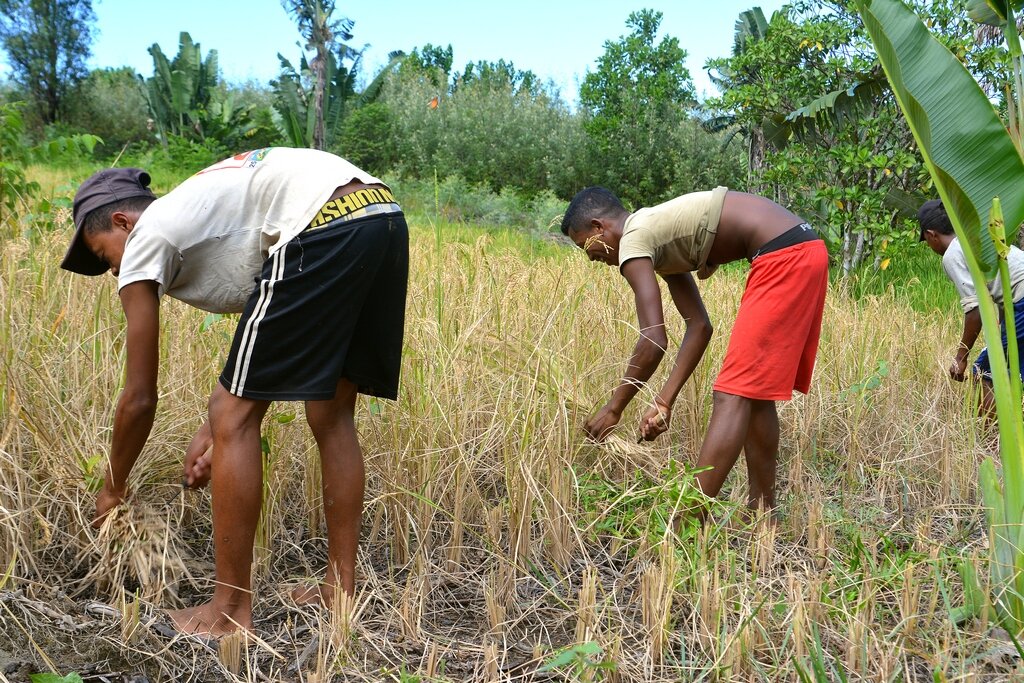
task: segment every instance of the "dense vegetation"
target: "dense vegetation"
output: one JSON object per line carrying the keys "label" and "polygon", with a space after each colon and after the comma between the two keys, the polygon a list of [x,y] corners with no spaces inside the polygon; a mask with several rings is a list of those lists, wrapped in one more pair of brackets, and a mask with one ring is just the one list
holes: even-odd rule
{"label": "dense vegetation", "polygon": [[[757,7],[738,15],[734,45],[706,65],[721,93],[705,101],[695,100],[691,75],[682,64],[687,51],[674,36],[659,36],[661,14],[645,9],[626,15],[623,35],[609,38],[595,68],[582,79],[578,102],[567,102],[553,85],[507,61],[469,63],[458,70],[452,46],[395,46],[391,62],[375,74],[362,74],[361,53],[351,45],[359,27],[336,13],[333,4],[310,0],[287,3],[307,50],[298,55],[281,55],[281,74],[268,83],[228,83],[219,74],[215,45],[204,51],[183,31],[175,51],[152,45],[153,72],[141,75],[114,64],[87,73],[80,65],[88,53],[90,1],[78,0],[56,4],[79,27],[77,44],[58,46],[75,66],[45,78],[30,73],[31,59],[13,59],[26,36],[52,35],[23,20],[36,10],[31,0],[6,0],[0,37],[15,66],[0,101],[23,103],[24,136],[35,142],[81,133],[97,135],[96,161],[140,164],[179,176],[231,152],[273,144],[318,146],[337,153],[377,173],[413,180],[447,180],[533,201],[535,197],[566,199],[583,186],[604,183],[635,207],[718,184],[767,194],[813,220],[826,234],[842,273],[884,269],[914,242],[910,209],[932,190],[912,138],[896,108],[860,22],[842,1],[799,0],[767,18]],[[914,7],[998,100],[1010,76],[1004,53],[977,31],[958,0],[918,1]],[[32,85],[50,79],[60,83],[44,93]]]}

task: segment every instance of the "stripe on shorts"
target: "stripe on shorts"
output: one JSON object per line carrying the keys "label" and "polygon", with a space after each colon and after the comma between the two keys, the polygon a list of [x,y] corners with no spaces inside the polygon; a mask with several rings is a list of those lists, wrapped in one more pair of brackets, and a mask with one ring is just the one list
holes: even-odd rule
{"label": "stripe on shorts", "polygon": [[260,283],[260,295],[255,308],[246,325],[240,345],[232,378],[230,393],[239,395],[243,392],[251,358],[256,342],[259,325],[266,313],[272,300],[275,283],[283,278],[285,263],[284,255],[286,247],[274,252],[270,278]]}

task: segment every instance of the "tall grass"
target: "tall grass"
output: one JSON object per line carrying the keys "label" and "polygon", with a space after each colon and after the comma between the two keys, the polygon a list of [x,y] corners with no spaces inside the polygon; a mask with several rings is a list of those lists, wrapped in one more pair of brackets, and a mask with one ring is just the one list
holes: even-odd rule
{"label": "tall grass", "polygon": [[904,246],[898,254],[889,260],[888,267],[883,270],[866,267],[850,275],[843,284],[850,296],[857,298],[867,296],[885,296],[907,304],[919,315],[933,315],[937,310],[944,314],[949,311],[956,311],[959,305],[956,291],[943,271],[940,258],[923,243],[910,246]]}
{"label": "tall grass", "polygon": [[[368,482],[355,602],[331,613],[291,605],[286,590],[326,561],[316,452],[297,405],[274,405],[264,427],[268,447],[262,540],[255,569],[255,634],[215,646],[170,637],[156,615],[158,608],[194,603],[212,591],[209,494],[178,491],[181,455],[199,421],[234,327],[231,318],[213,321],[177,302],[164,301],[160,401],[154,433],[131,480],[132,500],[102,532],[90,530],[92,462],[105,453],[124,360],[124,328],[111,277],[75,278],[57,268],[70,226],[30,241],[16,233],[4,240],[0,270],[0,666],[11,659],[62,674],[101,662],[111,672],[145,671],[153,680],[621,680],[791,680],[821,672],[820,680],[964,680],[1013,675],[1015,668],[983,619],[954,623],[964,600],[957,567],[975,565],[987,542],[976,490],[976,461],[992,447],[959,385],[950,385],[944,370],[960,324],[955,309],[923,316],[893,288],[871,293],[834,290],[827,303],[818,367],[811,394],[781,406],[780,524],[741,525],[730,512],[746,488],[742,468],[731,476],[715,521],[682,543],[653,522],[671,515],[709,418],[711,387],[743,288],[743,269],[722,272],[700,286],[717,331],[705,358],[681,396],[670,435],[654,445],[635,445],[627,437],[643,406],[635,405],[623,419],[623,436],[601,447],[584,442],[579,426],[616,382],[636,332],[629,289],[613,269],[589,264],[575,251],[496,230],[475,233],[435,216],[413,215],[406,347],[400,400],[395,403],[360,400],[357,417],[367,461]],[[678,341],[683,323],[669,313],[670,335]]]}

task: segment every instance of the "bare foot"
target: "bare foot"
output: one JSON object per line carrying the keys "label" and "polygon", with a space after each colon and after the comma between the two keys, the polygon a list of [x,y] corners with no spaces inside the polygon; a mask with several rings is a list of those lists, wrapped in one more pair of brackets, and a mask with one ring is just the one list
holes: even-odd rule
{"label": "bare foot", "polygon": [[166,612],[179,632],[184,634],[205,636],[216,638],[232,633],[239,628],[252,629],[251,615],[230,614],[214,607],[211,602],[196,607]]}
{"label": "bare foot", "polygon": [[293,589],[290,593],[292,600],[298,605],[318,605],[330,608],[333,601],[334,587],[318,583],[316,584],[301,584]]}

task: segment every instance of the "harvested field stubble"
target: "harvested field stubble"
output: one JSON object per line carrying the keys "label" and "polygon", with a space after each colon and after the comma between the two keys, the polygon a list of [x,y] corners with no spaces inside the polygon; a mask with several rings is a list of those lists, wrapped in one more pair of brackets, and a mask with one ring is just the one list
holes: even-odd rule
{"label": "harvested field stubble", "polygon": [[[160,401],[154,432],[132,477],[132,501],[98,532],[89,528],[94,481],[108,446],[114,403],[123,380],[124,327],[112,277],[75,278],[57,268],[67,234],[4,238],[0,266],[0,679],[24,680],[30,671],[144,673],[152,680],[797,680],[798,668],[861,680],[999,680],[1018,666],[983,617],[954,626],[949,611],[962,603],[959,561],[980,565],[986,541],[974,486],[977,461],[991,446],[959,389],[944,380],[945,357],[957,331],[953,312],[922,316],[887,296],[853,300],[836,291],[829,300],[813,392],[781,406],[780,525],[740,525],[728,502],[716,511],[716,523],[680,542],[666,532],[666,521],[688,494],[682,484],[706,426],[712,384],[743,287],[744,269],[726,269],[700,286],[716,330],[706,358],[680,397],[671,432],[655,445],[633,445],[641,403],[634,402],[608,446],[585,444],[579,426],[616,383],[636,334],[629,289],[613,269],[586,263],[577,252],[494,232],[448,242],[458,230],[414,216],[406,350],[399,402],[360,401],[357,417],[367,460],[368,483],[356,599],[331,612],[292,606],[287,589],[324,566],[325,552],[317,453],[296,404],[273,405],[265,425],[265,497],[254,570],[256,632],[215,644],[169,637],[158,610],[196,602],[213,590],[210,506],[207,492],[179,492],[181,453],[199,424],[233,329],[232,318],[214,319],[171,300],[164,301]],[[726,484],[733,505],[746,496],[742,464]],[[678,344],[683,323],[669,310],[670,339]]]}

